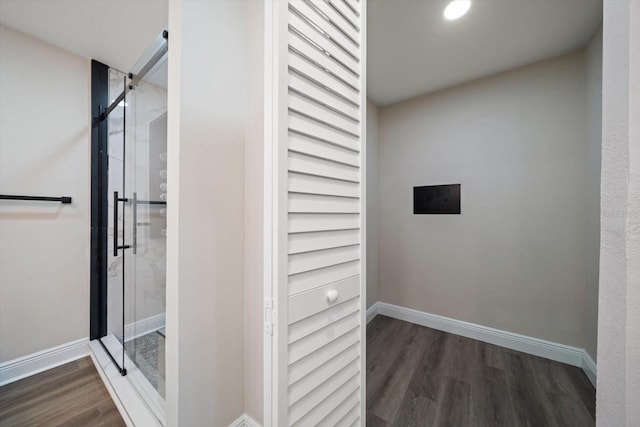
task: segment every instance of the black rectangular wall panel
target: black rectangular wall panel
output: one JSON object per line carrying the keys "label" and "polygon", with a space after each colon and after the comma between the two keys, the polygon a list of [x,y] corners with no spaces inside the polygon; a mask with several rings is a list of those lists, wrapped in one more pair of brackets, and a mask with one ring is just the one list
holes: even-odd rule
{"label": "black rectangular wall panel", "polygon": [[418,187],[414,187],[414,214],[461,214],[460,201],[461,184],[452,184],[450,185],[422,186]]}

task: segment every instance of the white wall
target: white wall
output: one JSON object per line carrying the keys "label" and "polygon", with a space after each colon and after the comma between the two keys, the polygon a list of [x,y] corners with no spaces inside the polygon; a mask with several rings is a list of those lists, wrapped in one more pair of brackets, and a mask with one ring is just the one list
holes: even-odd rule
{"label": "white wall", "polygon": [[379,114],[378,107],[368,99],[367,105],[366,154],[366,202],[367,216],[366,243],[367,265],[366,279],[367,281],[367,308],[371,307],[373,304],[379,300],[378,267],[378,194],[379,190],[378,177],[378,118]]}
{"label": "white wall", "polygon": [[[380,109],[379,139],[380,211],[379,262],[380,300],[386,302],[470,322],[578,347],[585,347],[586,293],[586,164],[587,160],[585,66],[583,52],[549,60]],[[412,186],[462,183],[461,215],[412,215]]]}
{"label": "white wall", "polygon": [[89,332],[90,180],[90,120],[89,116],[90,62],[85,59],[0,25],[0,194],[70,196],[74,199],[71,205],[55,203],[0,201],[0,363],[71,341],[88,337]]}
{"label": "white wall", "polygon": [[640,1],[605,1],[603,29],[603,92],[602,151],[600,278],[598,340],[598,369],[596,409],[598,426],[640,426],[640,132]]}
{"label": "white wall", "polygon": [[263,424],[263,264],[263,237],[264,161],[264,15],[265,3],[261,0],[250,0],[247,5],[248,20],[247,47],[248,60],[247,81],[247,126],[245,148],[245,245],[244,278],[245,284],[244,317],[244,408],[245,412],[255,420]]}
{"label": "white wall", "polygon": [[596,361],[597,349],[598,309],[598,296],[600,237],[600,186],[602,135],[602,28],[600,27],[591,38],[585,50],[586,73],[587,115],[587,160],[586,173],[587,199],[586,210],[587,232],[587,284],[586,293],[587,297],[586,324],[586,335],[585,348],[591,357]]}
{"label": "white wall", "polygon": [[167,342],[167,420],[169,426],[226,426],[243,413],[244,401],[244,166],[246,63],[246,3],[234,1],[194,1],[169,2],[169,16],[168,155]]}

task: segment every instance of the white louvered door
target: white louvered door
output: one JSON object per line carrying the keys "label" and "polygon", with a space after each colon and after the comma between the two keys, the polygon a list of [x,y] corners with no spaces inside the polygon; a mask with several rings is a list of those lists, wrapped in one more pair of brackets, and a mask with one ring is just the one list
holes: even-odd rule
{"label": "white louvered door", "polygon": [[266,352],[271,359],[266,365],[265,426],[343,426],[364,425],[365,379],[365,312],[364,153],[366,106],[365,59],[365,0],[274,0],[267,5],[266,30],[267,37],[266,156],[267,195],[265,228],[270,228],[264,248],[273,256],[264,265],[271,282],[267,286],[266,316]]}

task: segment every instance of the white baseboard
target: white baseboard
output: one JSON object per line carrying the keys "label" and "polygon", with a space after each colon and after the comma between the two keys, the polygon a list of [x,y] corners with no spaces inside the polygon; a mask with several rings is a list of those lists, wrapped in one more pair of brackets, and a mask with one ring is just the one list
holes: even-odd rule
{"label": "white baseboard", "polygon": [[379,302],[377,302],[367,309],[366,316],[366,322],[367,324],[371,322],[379,312]]}
{"label": "white baseboard", "polygon": [[157,315],[142,319],[132,323],[125,325],[125,341],[129,341],[136,338],[158,330],[165,327],[165,318],[166,320],[165,312]]}
{"label": "white baseboard", "polygon": [[588,353],[583,349],[582,365],[581,366],[586,375],[594,387],[596,387],[597,373],[597,367],[596,363]]}
{"label": "white baseboard", "polygon": [[259,423],[247,414],[245,413],[233,422],[231,423],[229,427],[261,427],[261,424]]}
{"label": "white baseboard", "polygon": [[2,386],[73,361],[89,355],[88,338],[84,338],[47,349],[0,364],[0,386]]}
{"label": "white baseboard", "polygon": [[510,332],[479,325],[390,304],[378,302],[367,311],[367,322],[378,314],[458,335],[549,359],[582,368],[589,379],[595,386],[596,370],[596,364],[583,349]]}

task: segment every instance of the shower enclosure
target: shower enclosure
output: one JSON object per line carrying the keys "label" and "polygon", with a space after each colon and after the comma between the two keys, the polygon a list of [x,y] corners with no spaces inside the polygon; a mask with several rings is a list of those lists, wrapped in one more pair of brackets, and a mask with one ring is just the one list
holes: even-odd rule
{"label": "shower enclosure", "polygon": [[167,34],[165,30],[127,74],[94,61],[92,65],[92,100],[94,115],[92,142],[92,254],[91,301],[91,338],[98,342],[119,374],[127,379],[160,423],[164,424],[165,370],[166,241],[167,131]]}

